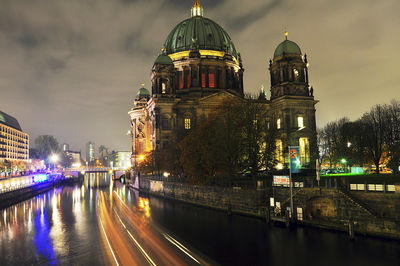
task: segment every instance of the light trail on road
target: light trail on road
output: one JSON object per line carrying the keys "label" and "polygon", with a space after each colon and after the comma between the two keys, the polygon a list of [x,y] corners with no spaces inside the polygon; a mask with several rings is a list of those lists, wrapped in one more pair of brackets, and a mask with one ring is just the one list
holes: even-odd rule
{"label": "light trail on road", "polygon": [[167,234],[164,234],[164,237],[173,244],[177,247],[188,256],[198,263],[199,264],[201,264],[198,260],[191,255],[189,250],[184,246],[176,240]]}
{"label": "light trail on road", "polygon": [[100,224],[106,240],[111,253],[115,261],[117,266],[119,266],[119,264],[115,256],[115,254],[111,246],[106,233],[103,225],[100,219]]}
{"label": "light trail on road", "polygon": [[129,207],[124,201],[122,197],[114,189],[108,197],[106,192],[100,192],[98,199],[98,209],[100,225],[104,231],[105,241],[108,245],[111,252],[108,253],[111,262],[113,256],[117,265],[124,265],[147,264],[152,266],[159,265],[187,265],[191,264],[210,265],[208,263],[192,252],[168,233],[153,224],[149,215],[149,205],[147,200],[142,198],[138,207],[133,206]]}

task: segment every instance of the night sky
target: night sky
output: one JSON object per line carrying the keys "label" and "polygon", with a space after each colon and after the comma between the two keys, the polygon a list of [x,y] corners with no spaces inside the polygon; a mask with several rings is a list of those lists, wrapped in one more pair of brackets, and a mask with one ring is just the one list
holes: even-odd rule
{"label": "night sky", "polygon": [[[169,33],[177,23],[189,17],[193,0],[0,0],[0,109],[18,119],[24,131],[31,135],[31,146],[38,135],[47,134],[55,136],[60,143],[69,143],[72,149],[84,151],[84,144],[90,140],[116,150],[129,150],[129,140],[126,133],[130,126],[128,113],[142,81],[149,89],[151,67]],[[315,96],[320,102],[317,106],[317,126],[322,128],[327,122],[346,116],[354,120],[378,103],[389,103],[391,99],[400,99],[400,33],[399,0],[323,0],[250,0],[201,0],[205,15],[220,24],[230,35],[237,49],[242,55],[245,72],[245,92],[256,93],[263,83],[269,94],[268,60],[273,56],[274,49],[284,39],[283,32],[287,28],[290,40],[295,41],[308,56],[310,80]]]}

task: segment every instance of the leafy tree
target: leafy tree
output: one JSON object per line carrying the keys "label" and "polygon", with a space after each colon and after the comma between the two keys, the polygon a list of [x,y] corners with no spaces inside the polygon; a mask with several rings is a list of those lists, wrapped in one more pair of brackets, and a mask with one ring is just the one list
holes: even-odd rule
{"label": "leafy tree", "polygon": [[0,172],[5,172],[6,162],[4,161],[0,161]]}
{"label": "leafy tree", "polygon": [[221,184],[225,185],[229,184],[238,176],[248,173],[253,177],[262,172],[270,171],[276,165],[275,152],[275,145],[276,129],[268,125],[270,115],[264,107],[253,100],[247,99],[241,100],[234,100],[226,101],[215,109],[215,113],[211,114],[208,118],[201,121],[196,128],[191,131],[180,144],[181,154],[181,163],[188,182],[202,184]]}
{"label": "leafy tree", "polygon": [[58,153],[60,150],[58,142],[55,137],[48,135],[41,135],[36,138],[34,142],[35,143],[35,147],[38,152],[39,156],[39,158],[43,160],[48,161],[50,155],[56,153]]}
{"label": "leafy tree", "polygon": [[178,145],[182,152],[180,159],[185,175],[187,182],[193,184],[212,184],[216,182],[216,177],[218,170],[218,160],[219,162],[218,153],[217,136],[216,128],[213,126],[216,120],[215,117],[207,120],[201,121],[193,131],[185,137],[183,141]]}
{"label": "leafy tree", "polygon": [[261,172],[270,171],[276,165],[275,146],[275,141],[277,132],[275,123],[270,123],[270,120],[275,121],[272,116],[263,104],[253,103],[246,101],[238,104],[238,112],[236,117],[239,119],[238,123],[238,130],[242,133],[238,143],[241,143],[240,151],[242,155],[240,162],[241,163],[240,167],[243,172],[249,173],[254,177]]}
{"label": "leafy tree", "polygon": [[30,159],[36,160],[34,159],[40,159],[40,155],[38,150],[34,148],[30,148],[29,151],[29,155]]}

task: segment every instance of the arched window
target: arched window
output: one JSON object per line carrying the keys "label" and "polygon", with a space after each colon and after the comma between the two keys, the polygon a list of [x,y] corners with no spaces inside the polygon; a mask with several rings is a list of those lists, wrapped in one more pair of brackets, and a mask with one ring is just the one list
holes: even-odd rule
{"label": "arched window", "polygon": [[185,118],[184,121],[184,126],[186,130],[192,129],[191,128],[191,119],[189,118]]}
{"label": "arched window", "polygon": [[179,72],[178,76],[179,78],[179,89],[183,89],[184,85],[184,77],[183,72]]}
{"label": "arched window", "polygon": [[191,76],[189,72],[187,75],[187,88],[190,88],[191,86]]}
{"label": "arched window", "polygon": [[203,73],[201,75],[201,87],[204,88],[206,87],[206,75],[207,74]]}
{"label": "arched window", "polygon": [[216,87],[215,84],[215,74],[213,73],[209,73],[209,86],[210,88],[214,88]]}
{"label": "arched window", "polygon": [[162,82],[162,94],[166,94],[166,86],[165,82]]}
{"label": "arched window", "polygon": [[301,138],[299,139],[300,155],[300,160],[302,165],[306,164],[310,162],[310,156],[309,143],[309,139],[307,138]]}
{"label": "arched window", "polygon": [[299,77],[299,71],[295,68],[293,68],[294,80],[297,81],[298,81]]}
{"label": "arched window", "polygon": [[304,120],[302,116],[298,116],[297,118],[297,122],[298,128],[303,128],[304,126]]}

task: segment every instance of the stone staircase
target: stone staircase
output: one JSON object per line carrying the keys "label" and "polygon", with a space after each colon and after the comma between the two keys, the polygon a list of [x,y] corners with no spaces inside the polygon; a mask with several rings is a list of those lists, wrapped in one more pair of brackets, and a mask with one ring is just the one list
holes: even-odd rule
{"label": "stone staircase", "polygon": [[339,187],[337,191],[340,194],[355,205],[366,212],[370,215],[376,218],[380,218],[380,216],[366,204],[360,201],[350,194],[347,190],[340,187]]}

